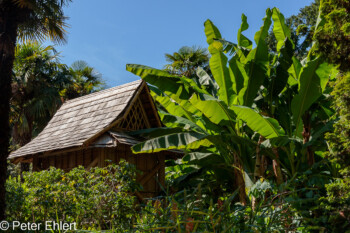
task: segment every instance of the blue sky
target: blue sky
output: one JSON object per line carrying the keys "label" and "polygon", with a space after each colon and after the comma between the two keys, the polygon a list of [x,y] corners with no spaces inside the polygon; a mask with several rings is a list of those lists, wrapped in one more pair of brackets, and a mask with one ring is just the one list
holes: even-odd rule
{"label": "blue sky", "polygon": [[175,1],[163,0],[103,0],[99,1],[87,0],[75,0],[66,8],[65,13],[69,18],[68,43],[62,46],[56,46],[57,50],[61,52],[61,61],[69,65],[76,60],[84,60],[101,73],[109,88],[115,86],[136,80],[139,78],[125,70],[125,65],[129,63],[146,65],[156,68],[162,68],[166,63],[164,53],[173,53],[183,46],[198,45],[202,47],[207,47],[203,23],[209,18],[220,30],[223,37],[227,40],[235,42],[237,37],[237,31],[240,26],[242,13],[248,16],[249,29],[244,33],[248,38],[253,39],[254,33],[260,29],[266,8],[278,7],[286,17],[298,13],[300,8],[310,4],[312,0],[295,0],[291,1],[285,0],[201,0],[179,0]]}

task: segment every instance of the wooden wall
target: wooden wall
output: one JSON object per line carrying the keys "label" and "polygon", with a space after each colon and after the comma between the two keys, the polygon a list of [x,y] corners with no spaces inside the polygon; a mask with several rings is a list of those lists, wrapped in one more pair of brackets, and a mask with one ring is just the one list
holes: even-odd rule
{"label": "wooden wall", "polygon": [[155,197],[161,190],[160,183],[164,188],[165,182],[165,152],[162,152],[150,154],[138,154],[136,155],[131,152],[130,146],[121,144],[120,143],[117,147],[91,148],[80,150],[34,159],[33,164],[33,170],[42,170],[47,169],[51,166],[68,171],[82,164],[86,168],[97,166],[102,167],[108,164],[105,160],[109,160],[115,163],[118,163],[120,159],[124,159],[130,163],[135,164],[137,169],[143,173],[137,175],[137,181],[143,186],[143,190],[140,193],[142,197]]}

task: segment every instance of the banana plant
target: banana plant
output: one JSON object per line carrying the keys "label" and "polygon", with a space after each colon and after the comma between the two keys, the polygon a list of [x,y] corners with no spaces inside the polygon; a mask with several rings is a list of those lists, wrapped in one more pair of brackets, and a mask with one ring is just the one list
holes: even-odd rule
{"label": "banana plant", "polygon": [[[312,166],[315,162],[314,153],[317,147],[326,146],[323,137],[324,132],[331,130],[329,126],[331,123],[330,119],[333,113],[329,105],[330,101],[328,96],[331,87],[327,86],[328,81],[334,78],[337,70],[332,66],[328,64],[320,57],[314,57],[311,49],[309,55],[306,60],[299,62],[293,55],[293,49],[294,45],[290,39],[290,31],[284,22],[284,18],[277,8],[274,7],[272,17],[274,24],[273,29],[277,42],[277,54],[273,58],[269,71],[269,77],[265,82],[261,97],[256,103],[258,109],[266,115],[277,119],[285,130],[287,136],[281,139],[274,139],[275,142],[279,142],[284,141],[284,145],[279,144],[273,145],[276,155],[283,154],[283,166],[285,171],[290,177],[294,176],[296,172],[300,172]],[[306,160],[308,165],[304,166]],[[308,142],[312,139],[312,144]]]}
{"label": "banana plant", "polygon": [[[255,48],[250,40],[242,34],[248,27],[246,16],[242,15],[242,23],[237,36],[237,44],[224,40],[216,26],[208,19],[204,24],[204,30],[211,55],[209,64],[212,74],[212,78],[202,70],[197,71],[200,80],[199,85],[191,79],[171,74],[165,71],[139,65],[128,64],[126,69],[139,76],[151,85],[152,96],[162,109],[159,113],[162,121],[166,128],[146,130],[146,132],[137,132],[150,137],[145,142],[135,145],[132,149],[134,153],[149,153],[172,149],[180,149],[186,151],[186,160],[198,160],[212,156],[219,156],[235,172],[235,187],[239,188],[239,195],[241,203],[246,204],[246,186],[255,175],[264,176],[264,170],[257,167],[264,165],[267,161],[266,154],[273,162],[273,167],[277,183],[283,183],[282,171],[280,166],[281,160],[284,173],[291,175],[296,172],[294,158],[297,154],[295,145],[310,143],[313,140],[308,141],[302,140],[300,132],[303,126],[305,115],[312,107],[316,106],[323,95],[332,68],[319,58],[309,59],[302,64],[293,56],[293,44],[290,38],[290,33],[284,22],[284,18],[277,8],[267,10],[261,29],[254,35]],[[269,53],[265,40],[273,21],[273,31],[277,40],[277,54]],[[280,155],[282,149],[287,150],[282,159]],[[256,173],[257,168],[263,172]]]}

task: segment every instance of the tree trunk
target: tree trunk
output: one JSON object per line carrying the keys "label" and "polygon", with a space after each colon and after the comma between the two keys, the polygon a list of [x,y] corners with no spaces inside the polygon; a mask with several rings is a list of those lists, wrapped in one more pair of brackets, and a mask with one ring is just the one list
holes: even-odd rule
{"label": "tree trunk", "polygon": [[261,173],[263,177],[264,175],[268,165],[267,163],[266,156],[264,155],[261,156],[260,171],[260,175]]}
{"label": "tree trunk", "polygon": [[274,154],[275,154],[276,157],[277,158],[272,161],[273,163],[273,169],[276,179],[278,185],[282,184],[283,182],[283,178],[279,162],[279,158],[278,149],[274,147],[275,148],[272,148]]}
{"label": "tree trunk", "polygon": [[[309,140],[311,135],[311,116],[309,112],[308,112],[304,114],[303,119],[303,125],[304,123],[302,135],[303,137],[303,143],[305,144],[310,141]],[[311,147],[309,146],[306,148],[307,152],[307,160],[310,167],[315,163],[315,161],[314,152],[313,152]]]}
{"label": "tree trunk", "polygon": [[263,176],[262,170],[263,171],[262,167],[264,166],[262,156],[260,154],[260,146],[263,141],[264,141],[264,137],[260,135],[258,143],[256,147],[256,161],[255,165],[254,174],[255,181],[256,181],[261,177]]}
{"label": "tree trunk", "polygon": [[11,82],[12,72],[17,35],[17,28],[16,7],[12,1],[1,1],[0,6],[0,221],[5,219],[5,207],[6,209],[5,194],[6,190],[5,185],[7,174],[7,159],[9,152],[10,128],[9,123],[10,100],[11,94]]}
{"label": "tree trunk", "polygon": [[[256,147],[256,159],[254,173],[254,180],[255,182],[263,176],[263,171],[262,167],[264,166],[262,158],[262,156],[260,156],[260,146],[263,141],[264,141],[264,137],[260,135],[258,143]],[[252,200],[252,209],[255,210],[257,200],[253,195]]]}
{"label": "tree trunk", "polygon": [[239,191],[239,198],[242,205],[246,205],[247,203],[247,198],[245,188],[245,183],[243,174],[243,167],[241,162],[237,154],[234,154],[234,164],[235,168],[234,169],[236,185],[238,187]]}
{"label": "tree trunk", "polygon": [[[31,141],[32,137],[33,125],[33,119],[32,119],[28,116],[26,116],[28,123],[28,131],[25,132],[21,135],[17,135],[14,137],[12,137],[12,140],[16,142],[15,143],[20,145],[20,147],[22,147]],[[22,182],[23,180],[22,172],[28,172],[30,169],[30,163],[21,163],[20,169]],[[13,127],[17,127],[17,130],[14,132],[19,132],[18,125]],[[14,140],[15,137],[18,140]]]}

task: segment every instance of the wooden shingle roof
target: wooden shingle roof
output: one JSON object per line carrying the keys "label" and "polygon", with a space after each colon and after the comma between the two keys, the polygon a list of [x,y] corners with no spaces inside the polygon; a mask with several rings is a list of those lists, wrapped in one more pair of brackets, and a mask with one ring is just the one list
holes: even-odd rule
{"label": "wooden shingle roof", "polygon": [[117,119],[123,116],[125,110],[130,104],[135,96],[144,84],[141,80],[119,86],[94,93],[65,102],[50,121],[43,131],[29,143],[10,154],[9,159],[14,159],[19,157],[69,148],[79,146],[83,146],[86,141],[92,138],[112,124]]}

